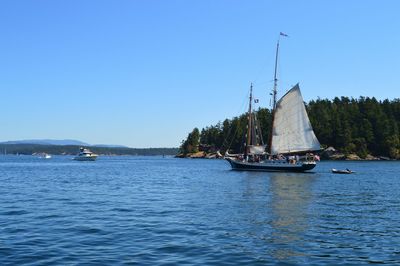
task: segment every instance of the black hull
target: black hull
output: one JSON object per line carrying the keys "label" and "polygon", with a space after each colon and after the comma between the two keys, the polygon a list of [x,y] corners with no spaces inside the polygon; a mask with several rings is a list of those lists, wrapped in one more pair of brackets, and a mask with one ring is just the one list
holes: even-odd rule
{"label": "black hull", "polygon": [[231,164],[232,170],[245,171],[264,171],[273,172],[277,171],[286,172],[302,172],[307,171],[312,169],[316,166],[315,162],[309,163],[296,164],[282,163],[271,161],[259,163],[253,162],[254,163],[238,161],[234,159],[230,158],[225,159]]}

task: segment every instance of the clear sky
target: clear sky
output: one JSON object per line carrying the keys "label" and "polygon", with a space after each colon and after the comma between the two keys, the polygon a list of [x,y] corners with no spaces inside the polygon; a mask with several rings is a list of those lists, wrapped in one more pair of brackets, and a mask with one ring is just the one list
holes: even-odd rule
{"label": "clear sky", "polygon": [[282,39],[279,63],[279,96],[299,81],[305,101],[319,98],[374,96],[379,99],[399,98],[400,34],[400,1],[337,0],[327,1],[284,1],[195,0],[191,1],[147,0],[84,0],[34,0],[28,1],[2,0],[0,7],[0,141],[41,138],[64,139],[76,139],[91,143],[118,144],[134,147],[177,147],[195,125],[200,128],[237,115],[245,110],[244,105],[250,82],[254,83],[255,94],[260,100],[260,106],[269,106],[269,92],[272,86],[275,46],[280,30],[290,37]]}

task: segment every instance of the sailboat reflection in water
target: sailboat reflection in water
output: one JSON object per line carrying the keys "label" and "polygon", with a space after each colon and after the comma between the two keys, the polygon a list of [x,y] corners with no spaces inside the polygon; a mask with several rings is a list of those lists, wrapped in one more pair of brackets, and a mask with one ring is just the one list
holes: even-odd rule
{"label": "sailboat reflection in water", "polygon": [[251,85],[250,89],[247,131],[245,137],[244,154],[231,154],[227,151],[224,158],[230,163],[233,170],[270,171],[284,171],[303,172],[314,168],[319,157],[312,153],[320,150],[320,144],[315,135],[308,117],[300,90],[299,83],[293,87],[278,101],[276,101],[277,91],[277,80],[276,76],[277,62],[279,47],[279,40],[278,40],[276,53],[274,86],[273,91],[272,123],[267,152],[261,135],[261,131],[252,107],[253,96],[252,94],[253,86]]}
{"label": "sailboat reflection in water", "polygon": [[281,260],[288,260],[295,259],[298,263],[298,259],[305,256],[309,252],[310,248],[305,240],[305,236],[314,225],[310,211],[310,206],[313,196],[312,189],[312,183],[318,178],[318,174],[310,173],[295,174],[293,173],[280,173],[271,173],[269,179],[270,183],[269,190],[271,196],[271,200],[268,211],[270,215],[270,219],[271,230],[269,238],[271,245],[269,251],[272,257]]}

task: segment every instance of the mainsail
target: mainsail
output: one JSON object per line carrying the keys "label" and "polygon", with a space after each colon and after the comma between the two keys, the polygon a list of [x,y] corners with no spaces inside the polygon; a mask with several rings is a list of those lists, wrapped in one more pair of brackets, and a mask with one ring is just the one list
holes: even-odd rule
{"label": "mainsail", "polygon": [[290,90],[277,102],[274,114],[271,147],[271,154],[275,155],[280,154],[311,151],[320,150],[320,144],[314,133],[305,108],[305,107],[298,83]]}

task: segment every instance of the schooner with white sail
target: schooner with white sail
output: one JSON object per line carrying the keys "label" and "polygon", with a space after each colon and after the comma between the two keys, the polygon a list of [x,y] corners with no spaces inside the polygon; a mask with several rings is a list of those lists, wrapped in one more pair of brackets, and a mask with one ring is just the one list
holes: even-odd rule
{"label": "schooner with white sail", "polygon": [[230,155],[227,151],[225,158],[231,165],[233,170],[273,171],[295,171],[300,172],[313,169],[316,165],[317,156],[312,153],[320,150],[320,144],[315,135],[308,117],[300,90],[299,83],[293,87],[278,101],[276,100],[277,92],[277,66],[279,47],[279,41],[278,39],[276,51],[273,95],[272,118],[272,123],[267,151],[261,136],[261,131],[252,108],[252,103],[253,97],[251,84],[249,101],[248,120],[245,145],[243,154]]}

